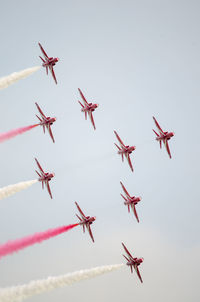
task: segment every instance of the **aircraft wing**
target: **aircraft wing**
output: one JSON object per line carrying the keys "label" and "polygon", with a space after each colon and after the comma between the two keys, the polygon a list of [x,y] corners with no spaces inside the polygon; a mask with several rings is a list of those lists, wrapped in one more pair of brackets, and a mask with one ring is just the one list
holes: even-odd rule
{"label": "aircraft wing", "polygon": [[83,107],[81,108],[84,108],[84,105],[79,101],[78,100],[79,104]]}
{"label": "aircraft wing", "polygon": [[37,103],[36,101],[35,104],[40,114],[43,118],[47,118],[46,117],[41,109]]}
{"label": "aircraft wing", "polygon": [[94,128],[94,131],[96,129],[94,121],[92,112],[89,111],[88,114],[92,123],[92,124]]}
{"label": "aircraft wing", "polygon": [[168,154],[171,159],[171,154],[168,142],[167,140],[164,140],[164,144]]}
{"label": "aircraft wing", "polygon": [[123,198],[126,202],[128,200],[123,196],[124,195],[120,193],[120,194]]}
{"label": "aircraft wing", "polygon": [[121,181],[120,182],[120,183],[123,189],[125,194],[129,197],[131,197],[125,187]]}
{"label": "aircraft wing", "polygon": [[117,150],[121,150],[119,146],[115,143],[114,142],[115,146],[119,149]]}
{"label": "aircraft wing", "polygon": [[37,159],[35,157],[35,160],[39,169],[42,173],[43,175],[45,173]]}
{"label": "aircraft wing", "polygon": [[133,203],[131,206],[134,214],[139,224],[139,219],[137,214],[135,205]]}
{"label": "aircraft wing", "polygon": [[161,134],[164,134],[164,132],[158,123],[155,117],[153,117],[155,124]]}
{"label": "aircraft wing", "polygon": [[48,124],[47,128],[51,138],[52,138],[53,142],[55,143],[55,142],[51,128],[50,124],[49,126]]}
{"label": "aircraft wing", "polygon": [[83,99],[83,100],[86,106],[87,104],[88,106],[88,103],[82,92],[80,88],[78,88],[80,94],[82,99]]}
{"label": "aircraft wing", "polygon": [[123,255],[125,259],[129,262],[129,258],[128,260],[127,256]]}
{"label": "aircraft wing", "polygon": [[130,258],[133,259],[132,255],[130,253],[124,244],[122,242],[122,245],[125,251]]}
{"label": "aircraft wing", "polygon": [[41,177],[41,176],[37,170],[34,171],[38,174],[39,177]]}
{"label": "aircraft wing", "polygon": [[53,198],[52,195],[49,183],[50,182],[46,181],[46,186],[48,191],[51,198],[52,199]]}
{"label": "aircraft wing", "polygon": [[75,202],[76,205],[78,210],[79,210],[80,213],[83,219],[87,218],[86,217],[85,215],[79,206],[77,202]]}
{"label": "aircraft wing", "polygon": [[94,238],[92,233],[91,228],[89,224],[86,225],[86,226],[92,240],[94,243]]}
{"label": "aircraft wing", "polygon": [[52,66],[49,66],[49,68],[53,77],[54,80],[57,85],[57,81],[54,70]]}
{"label": "aircraft wing", "polygon": [[127,156],[128,163],[133,173],[133,168],[132,164],[129,153]]}
{"label": "aircraft wing", "polygon": [[115,130],[114,132],[121,146],[125,147],[125,146],[121,139]]}
{"label": "aircraft wing", "polygon": [[42,52],[46,59],[48,59],[49,58],[47,54],[40,43],[38,43],[39,46]]}
{"label": "aircraft wing", "polygon": [[134,267],[137,274],[141,282],[142,284],[143,282],[143,281],[140,274],[138,267],[138,266],[135,265]]}

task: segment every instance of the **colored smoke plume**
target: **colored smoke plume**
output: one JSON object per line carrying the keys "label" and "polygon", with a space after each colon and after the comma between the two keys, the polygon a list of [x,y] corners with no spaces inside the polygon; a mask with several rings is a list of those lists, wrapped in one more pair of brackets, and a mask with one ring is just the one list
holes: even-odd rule
{"label": "colored smoke plume", "polygon": [[10,131],[5,133],[0,133],[0,143],[4,141],[12,138],[20,134],[22,134],[27,131],[31,130],[31,129],[36,127],[40,125],[38,124],[33,124],[35,125],[31,125],[29,126],[23,127],[16,129]]}
{"label": "colored smoke plume", "polygon": [[27,298],[34,296],[38,294],[46,292],[72,284],[78,282],[82,280],[90,279],[95,277],[106,273],[111,272],[120,268],[124,265],[122,264],[118,264],[114,265],[101,266],[90,269],[82,270],[72,273],[55,277],[48,277],[47,279],[31,281],[30,283],[3,289],[0,290],[0,302],[7,302],[22,301]]}
{"label": "colored smoke plume", "polygon": [[8,186],[1,188],[0,189],[0,200],[8,197],[15,194],[16,193],[27,188],[31,186],[37,182],[39,181],[36,179],[34,180],[26,181],[17,183],[17,184],[8,185]]}
{"label": "colored smoke plume", "polygon": [[28,68],[24,70],[17,72],[15,72],[7,76],[0,78],[0,89],[2,89],[6,88],[12,84],[13,84],[18,81],[22,79],[27,77],[33,73],[37,71],[42,67],[40,66],[35,66],[37,67]]}
{"label": "colored smoke plume", "polygon": [[2,245],[0,245],[0,258],[8,255],[23,249],[34,244],[39,243],[45,240],[49,239],[58,235],[62,233],[66,232],[80,224],[73,224],[71,225],[59,227],[42,232],[31,235],[24,238],[11,241],[9,241],[6,243]]}

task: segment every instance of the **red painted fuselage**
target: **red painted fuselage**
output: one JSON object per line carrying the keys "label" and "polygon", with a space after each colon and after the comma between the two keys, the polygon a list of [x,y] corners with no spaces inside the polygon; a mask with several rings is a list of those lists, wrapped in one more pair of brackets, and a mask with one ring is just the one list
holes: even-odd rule
{"label": "red painted fuselage", "polygon": [[157,137],[156,138],[157,141],[163,141],[161,140],[165,141],[163,140],[169,140],[174,136],[174,132],[164,132],[164,134],[161,134]]}
{"label": "red painted fuselage", "polygon": [[41,177],[39,177],[38,181],[41,181],[43,183],[44,182],[45,183],[50,181],[55,175],[56,174],[52,173],[46,172],[48,173],[44,173]]}
{"label": "red painted fuselage", "polygon": [[118,155],[119,153],[122,157],[122,161],[124,161],[124,156],[125,156],[128,162],[129,166],[133,172],[133,168],[132,163],[130,158],[130,154],[137,148],[134,146],[125,145],[115,130],[114,132],[115,134],[117,139],[118,139],[120,146],[120,148],[115,142],[115,146],[118,148]]}
{"label": "red painted fuselage", "polygon": [[36,171],[36,172],[38,175],[39,176],[38,181],[42,183],[42,189],[44,189],[44,185],[46,185],[48,192],[51,198],[53,198],[52,195],[51,190],[49,185],[49,181],[51,181],[51,180],[55,175],[54,173],[44,172],[44,171],[37,159],[35,158],[36,163],[40,171],[41,172]]}
{"label": "red painted fuselage", "polygon": [[126,253],[126,257],[125,255],[123,255],[124,257],[127,261],[126,265],[130,267],[131,271],[132,274],[133,272],[133,267],[136,273],[137,273],[138,277],[139,278],[141,282],[143,282],[142,278],[140,274],[140,272],[138,268],[138,267],[142,262],[143,264],[144,259],[143,258],[139,258],[135,257],[133,258],[132,256],[125,245],[124,244],[123,242],[122,245]]}
{"label": "red painted fuselage", "polygon": [[49,127],[49,126],[53,125],[53,124],[56,120],[56,118],[54,117],[47,117],[43,118],[43,119],[39,124],[43,126]]}
{"label": "red painted fuselage", "polygon": [[130,211],[129,206],[133,205],[131,204],[137,205],[138,202],[141,201],[141,197],[137,197],[133,196],[132,197],[128,197],[124,203],[124,204],[128,206],[128,210]]}
{"label": "red painted fuselage", "polygon": [[[55,58],[51,57],[52,58],[49,58],[45,60],[44,61],[42,65],[43,67],[52,66],[52,67],[56,65],[56,64],[59,60],[59,58]],[[41,56],[40,58],[42,59]]]}
{"label": "red painted fuselage", "polygon": [[135,146],[130,146],[126,145],[128,146],[121,146],[121,147],[118,152],[118,154],[123,155],[125,155],[127,158],[127,155],[131,154],[136,148]]}
{"label": "red painted fuselage", "polygon": [[130,267],[131,271],[132,274],[133,272],[133,267],[135,269],[137,267],[143,262],[143,258],[131,258],[133,259],[129,259],[126,264],[126,265]]}
{"label": "red painted fuselage", "polygon": [[78,88],[80,94],[83,102],[83,104],[79,101],[78,101],[82,108],[81,107],[81,111],[85,113],[85,118],[87,121],[87,113],[89,117],[94,128],[94,130],[96,129],[95,122],[94,123],[93,113],[95,110],[99,105],[94,103],[88,103],[80,88]]}
{"label": "red painted fuselage", "polygon": [[175,135],[174,132],[163,131],[156,119],[157,118],[153,117],[154,121],[159,133],[157,133],[153,128],[153,131],[156,135],[156,140],[159,141],[160,147],[161,149],[162,147],[162,143],[163,143],[170,158],[171,158],[171,154],[168,142],[171,138]]}
{"label": "red painted fuselage", "polygon": [[80,214],[80,216],[76,214],[76,215],[78,218],[80,222],[79,223],[83,228],[83,232],[85,232],[85,228],[87,229],[92,240],[94,243],[94,239],[91,229],[91,227],[90,227],[92,223],[96,220],[96,217],[89,216],[85,216],[85,215],[81,209],[77,202],[75,202],[75,203]]}
{"label": "red painted fuselage", "polygon": [[95,110],[98,106],[98,104],[88,103],[88,104],[84,106],[81,110],[83,112],[91,112],[95,111]]}
{"label": "red painted fuselage", "polygon": [[47,54],[40,43],[38,43],[39,46],[44,56],[44,58],[43,58],[40,56],[39,56],[43,63],[42,66],[46,68],[46,72],[48,76],[48,70],[50,71],[56,84],[57,84],[57,81],[53,67],[54,67],[59,60],[59,58],[50,57],[49,58]]}
{"label": "red painted fuselage", "polygon": [[37,103],[35,103],[40,114],[40,118],[37,114],[36,116],[39,120],[40,121],[39,126],[40,124],[43,128],[44,134],[45,132],[45,127],[49,133],[50,137],[51,137],[53,142],[55,142],[51,128],[51,127],[56,120],[56,118],[54,117],[49,117],[45,116],[45,115]]}
{"label": "red painted fuselage", "polygon": [[130,195],[125,187],[121,181],[120,183],[125,194],[125,197],[122,193],[121,195],[125,201],[124,204],[125,205],[128,207],[128,212],[130,212],[130,208],[132,208],[132,210],[138,222],[139,222],[138,214],[137,213],[136,209],[135,205],[136,206],[138,202],[140,202],[142,198],[141,197],[131,196]]}

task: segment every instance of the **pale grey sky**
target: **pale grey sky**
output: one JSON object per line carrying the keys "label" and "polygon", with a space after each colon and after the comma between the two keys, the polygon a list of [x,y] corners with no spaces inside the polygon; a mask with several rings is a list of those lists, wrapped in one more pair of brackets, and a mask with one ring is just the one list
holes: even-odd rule
{"label": "pale grey sky", "polygon": [[[121,240],[135,256],[144,257],[144,263],[140,266],[144,284],[140,284],[135,274],[131,275],[126,267],[117,272],[30,299],[29,302],[78,301],[152,301],[199,301],[199,254],[200,250],[199,191],[199,156],[200,152],[199,117],[200,32],[199,1],[55,1],[18,1],[2,2],[0,14],[1,52],[1,64],[0,77],[30,67],[40,64],[38,41],[42,44],[48,55],[61,58],[55,68],[58,83],[57,87],[51,77],[46,75],[44,69],[6,89],[1,92],[1,132],[35,123],[35,100],[47,115],[57,116],[57,121],[52,127],[56,144],[38,128],[1,145],[1,174],[0,187],[36,177],[34,157],[38,158],[44,168],[57,174],[51,184],[53,201],[38,183],[28,189],[0,202],[0,243],[54,227],[76,222],[74,200],[78,201],[84,212],[98,217],[93,228],[95,243],[79,228],[0,260],[0,287],[26,283],[30,281],[94,266],[123,262]],[[172,157],[170,161],[165,150],[160,150],[153,133],[153,114],[165,130],[175,131],[175,136],[170,142]],[[113,130],[117,131],[126,144],[137,145],[132,160],[135,171],[131,172],[127,163],[123,164],[116,152]],[[137,223],[133,215],[128,213],[121,197],[120,179],[131,194],[143,197],[137,208],[141,223]],[[96,132],[80,111],[78,88],[79,86],[89,101],[100,103],[94,114]]]}

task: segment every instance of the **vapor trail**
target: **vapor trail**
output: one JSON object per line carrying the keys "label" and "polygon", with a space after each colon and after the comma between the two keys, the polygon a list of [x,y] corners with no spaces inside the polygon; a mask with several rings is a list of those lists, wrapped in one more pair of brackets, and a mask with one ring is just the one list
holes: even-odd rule
{"label": "vapor trail", "polygon": [[12,138],[20,134],[24,134],[23,133],[30,130],[35,127],[39,126],[39,124],[36,124],[28,126],[15,129],[5,133],[0,133],[0,143],[4,141]]}
{"label": "vapor trail", "polygon": [[34,244],[39,243],[45,240],[49,239],[62,233],[66,232],[71,229],[80,224],[73,224],[71,225],[65,226],[54,228],[56,229],[50,229],[44,232],[37,233],[33,235],[28,236],[24,238],[11,241],[9,241],[6,243],[2,245],[0,245],[0,258],[9,254],[11,254],[25,248]]}
{"label": "vapor trail", "polygon": [[0,290],[0,302],[7,302],[22,301],[25,299],[44,292],[50,291],[54,289],[66,286],[82,280],[90,279],[95,277],[106,273],[111,272],[120,268],[124,265],[122,264],[117,264],[115,265],[110,265],[97,267],[95,268],[78,271],[70,274],[67,274],[55,277],[48,277],[47,279],[31,281],[30,283],[3,289]]}
{"label": "vapor trail", "polygon": [[34,184],[39,180],[36,179],[34,180],[26,181],[17,183],[17,184],[8,185],[8,186],[1,188],[0,189],[0,200],[8,197],[20,191],[25,189]]}
{"label": "vapor trail", "polygon": [[18,72],[15,72],[7,76],[0,78],[0,89],[2,89],[6,88],[12,84],[20,80],[21,79],[25,78],[35,72],[41,68],[41,66],[35,66],[37,67],[28,68]]}

